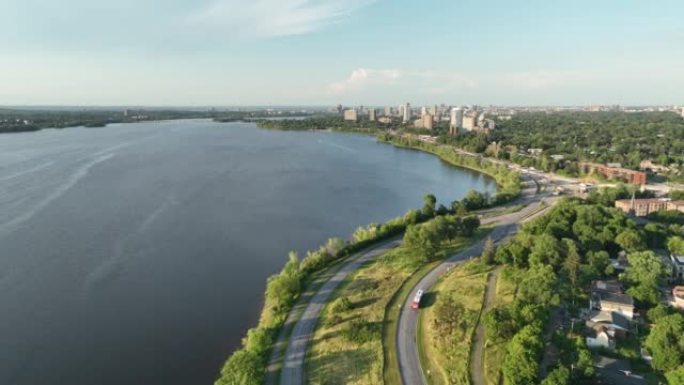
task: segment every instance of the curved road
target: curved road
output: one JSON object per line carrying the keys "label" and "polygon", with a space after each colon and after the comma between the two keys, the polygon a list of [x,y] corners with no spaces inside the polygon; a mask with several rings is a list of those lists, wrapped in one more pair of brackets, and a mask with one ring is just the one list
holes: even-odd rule
{"label": "curved road", "polygon": [[[410,304],[418,289],[427,291],[434,286],[441,276],[456,264],[460,263],[470,258],[481,254],[486,240],[482,240],[469,248],[449,258],[426,275],[412,290],[401,309],[397,331],[397,353],[402,383],[406,385],[414,385],[427,384],[422,370],[418,353],[417,340],[417,330],[418,312],[410,308]],[[520,222],[534,215],[542,208],[541,203],[545,195],[535,195],[534,189],[529,188],[524,191],[523,202],[528,203],[526,207],[517,212],[503,215],[496,217],[483,219],[481,224],[490,224],[496,222],[497,226],[489,234],[496,244],[515,233]]]}
{"label": "curved road", "polygon": [[[283,360],[283,365],[280,375],[280,385],[303,385],[305,381],[305,359],[308,346],[312,337],[322,309],[334,291],[344,280],[351,273],[358,269],[365,263],[395,247],[401,243],[401,238],[380,245],[360,253],[340,268],[334,276],[320,288],[308,303],[302,315],[295,323],[288,341]],[[541,198],[534,196],[536,186],[526,189],[519,203],[530,203],[530,205],[519,212],[480,220],[483,225],[500,221],[509,225],[502,225],[493,230],[490,236],[496,240],[503,238],[514,231],[519,220],[531,214],[539,208]],[[427,276],[431,276],[435,271],[444,272],[455,260],[461,260],[480,253],[484,242],[483,241],[452,258],[440,265]],[[273,373],[270,374],[269,383],[273,380]],[[423,376],[418,363],[418,373]],[[415,344],[415,325],[413,335]],[[415,382],[404,382],[411,385]],[[276,361],[277,354],[273,357]],[[477,251],[473,249],[480,247]],[[408,314],[412,312],[401,312]]]}
{"label": "curved road", "polygon": [[280,385],[301,385],[305,384],[304,361],[309,342],[312,337],[321,311],[334,291],[344,280],[348,275],[358,269],[365,263],[395,247],[401,243],[401,238],[393,241],[384,243],[371,249],[360,253],[342,267],[329,281],[325,283],[311,299],[302,315],[296,323],[291,333],[285,353],[284,362],[280,377]]}

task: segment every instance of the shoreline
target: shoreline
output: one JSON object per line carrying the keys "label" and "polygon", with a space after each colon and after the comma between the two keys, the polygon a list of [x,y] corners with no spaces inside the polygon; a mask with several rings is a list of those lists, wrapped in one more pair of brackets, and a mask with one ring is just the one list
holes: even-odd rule
{"label": "shoreline", "polygon": [[[437,216],[421,218],[420,210],[411,210],[403,216],[399,216],[379,225],[369,225],[363,228],[372,235],[368,238],[359,240],[352,237],[352,241],[345,241],[342,248],[330,254],[325,250],[331,240],[317,251],[307,253],[301,261],[292,257],[279,273],[270,277],[267,282],[263,305],[257,325],[247,331],[242,347],[234,351],[226,360],[215,385],[230,384],[227,379],[237,368],[244,367],[246,359],[251,363],[251,373],[259,377],[254,379],[260,383],[268,376],[267,369],[272,355],[279,353],[274,349],[281,349],[278,345],[282,343],[279,338],[287,324],[290,312],[318,275],[333,265],[374,247],[386,240],[402,234],[408,226],[429,220]],[[493,179],[497,187],[497,193],[491,205],[499,205],[519,197],[521,192],[520,175],[507,170],[506,178],[491,171],[460,163],[433,151],[429,151],[421,147],[416,148],[407,145],[401,146],[391,141],[381,140],[376,132],[327,129],[325,130],[306,130],[311,131],[346,132],[356,134],[364,134],[376,135],[379,143],[391,144],[398,148],[418,150],[433,155],[451,166],[482,174]],[[295,280],[299,282],[297,290],[285,301],[272,298],[272,285],[281,280],[290,281]],[[510,181],[506,181],[513,174],[517,180],[515,184],[516,190],[511,190]],[[273,129],[260,127],[255,122],[256,128]],[[308,271],[304,266],[312,266]]]}

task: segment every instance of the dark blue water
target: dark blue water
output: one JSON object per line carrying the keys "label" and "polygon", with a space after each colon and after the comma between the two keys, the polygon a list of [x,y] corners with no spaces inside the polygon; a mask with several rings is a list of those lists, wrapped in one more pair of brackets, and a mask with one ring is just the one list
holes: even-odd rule
{"label": "dark blue water", "polygon": [[358,225],[385,220],[422,205],[422,195],[432,191],[444,204],[461,197],[470,189],[494,191],[495,183],[479,174],[446,166],[433,156],[376,143],[374,138],[347,134],[267,131],[250,124],[220,124],[204,121],[181,121],[108,126],[97,129],[78,128],[0,135],[0,384],[98,385],[211,384],[225,358],[237,346],[245,330],[257,323],[266,277],[280,269],[289,251],[315,248],[331,236],[348,237]]}

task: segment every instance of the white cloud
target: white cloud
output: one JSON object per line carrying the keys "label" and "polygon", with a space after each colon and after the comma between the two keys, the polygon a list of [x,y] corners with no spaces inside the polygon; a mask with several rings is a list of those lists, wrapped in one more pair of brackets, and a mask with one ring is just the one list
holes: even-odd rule
{"label": "white cloud", "polygon": [[520,72],[504,74],[499,81],[503,85],[517,88],[528,89],[545,89],[576,84],[580,82],[584,82],[593,78],[592,74],[573,71],[533,71],[529,72]]}
{"label": "white cloud", "polygon": [[452,91],[457,88],[477,88],[478,82],[474,79],[465,75],[454,73],[443,73],[432,71],[406,71],[395,69],[374,69],[360,68],[355,70],[344,80],[331,83],[328,87],[330,94],[337,95],[362,92],[370,87],[381,87],[410,88],[416,93],[423,94],[443,94]]}
{"label": "white cloud", "polygon": [[360,9],[376,1],[374,0],[229,0],[214,0],[210,5],[194,13],[187,19],[187,23],[194,28],[205,29],[217,33],[226,34],[228,38],[247,37],[269,37],[295,35],[310,33],[330,24],[341,21]]}

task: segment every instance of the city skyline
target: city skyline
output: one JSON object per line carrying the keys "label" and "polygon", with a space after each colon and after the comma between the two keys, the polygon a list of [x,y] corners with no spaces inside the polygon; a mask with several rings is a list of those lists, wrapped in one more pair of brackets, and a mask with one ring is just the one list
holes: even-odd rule
{"label": "city skyline", "polygon": [[47,1],[26,2],[11,0],[0,5],[3,59],[0,63],[0,105],[144,105],[148,106],[333,105],[398,105],[410,99],[413,105],[453,104],[512,105],[684,105],[680,90],[684,87],[684,50],[684,29],[678,19],[684,5],[674,1],[661,1],[658,7],[638,2],[605,1],[599,4],[583,1],[562,5],[534,2],[514,7],[499,1],[486,3],[439,1],[421,2],[377,0],[262,0],[243,2],[235,0],[162,2],[157,0],[106,2],[97,3],[75,0],[52,4]]}

